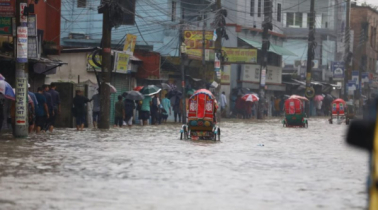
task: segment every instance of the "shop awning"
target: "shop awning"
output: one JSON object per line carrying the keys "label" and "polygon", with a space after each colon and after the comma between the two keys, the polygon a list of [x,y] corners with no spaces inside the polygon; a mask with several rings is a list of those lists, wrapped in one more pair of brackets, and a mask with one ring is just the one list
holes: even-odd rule
{"label": "shop awning", "polygon": [[56,68],[61,66],[63,65],[67,65],[67,63],[63,63],[62,61],[46,59],[47,58],[41,58],[37,59],[29,59],[29,62],[33,64],[33,68],[35,73],[40,74],[46,74],[44,75],[52,74],[56,74]]}
{"label": "shop awning", "polygon": [[[272,44],[270,44],[270,47],[269,52],[270,52],[283,56],[297,56],[297,55],[290,51],[280,46]],[[261,50],[262,44],[261,42],[260,42],[238,37],[240,39],[253,47],[254,47]]]}

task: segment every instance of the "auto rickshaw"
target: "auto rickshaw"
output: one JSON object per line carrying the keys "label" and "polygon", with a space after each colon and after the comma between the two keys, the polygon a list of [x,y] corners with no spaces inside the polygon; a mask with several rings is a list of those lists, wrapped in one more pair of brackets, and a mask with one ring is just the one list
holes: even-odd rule
{"label": "auto rickshaw", "polygon": [[285,119],[281,122],[283,123],[283,127],[296,127],[307,128],[308,126],[308,122],[307,117],[305,111],[305,106],[304,104],[306,100],[309,100],[307,98],[298,96],[291,96],[290,98],[285,101]]}
{"label": "auto rickshaw", "polygon": [[208,90],[204,89],[200,89],[195,92],[189,99],[188,116],[188,123],[182,126],[180,133],[180,139],[203,140],[220,140],[220,128],[216,125],[216,121],[215,116],[218,106],[217,102],[213,94]]}
{"label": "auto rickshaw", "polygon": [[332,125],[335,119],[338,124],[342,124],[344,121],[348,126],[350,120],[347,114],[347,107],[346,102],[342,99],[338,98],[331,103],[331,110],[332,112],[330,120],[329,118],[329,123]]}

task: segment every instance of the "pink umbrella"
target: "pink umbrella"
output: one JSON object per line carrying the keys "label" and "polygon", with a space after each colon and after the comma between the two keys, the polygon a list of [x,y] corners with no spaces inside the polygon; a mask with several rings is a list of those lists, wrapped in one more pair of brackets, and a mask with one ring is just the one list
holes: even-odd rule
{"label": "pink umbrella", "polygon": [[247,101],[254,102],[259,101],[259,99],[257,95],[253,94],[247,94],[245,95],[241,98],[245,101]]}
{"label": "pink umbrella", "polygon": [[321,95],[316,95],[313,100],[316,101],[323,101],[324,97]]}
{"label": "pink umbrella", "polygon": [[292,95],[292,97],[291,95],[289,99],[298,99],[306,101],[310,101],[305,97],[296,95]]}

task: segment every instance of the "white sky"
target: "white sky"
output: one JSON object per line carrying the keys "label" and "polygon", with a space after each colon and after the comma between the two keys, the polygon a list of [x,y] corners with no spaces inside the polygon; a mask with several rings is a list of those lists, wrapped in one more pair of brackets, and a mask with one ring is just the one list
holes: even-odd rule
{"label": "white sky", "polygon": [[360,3],[366,2],[366,3],[378,6],[378,0],[358,0],[358,2],[362,2]]}

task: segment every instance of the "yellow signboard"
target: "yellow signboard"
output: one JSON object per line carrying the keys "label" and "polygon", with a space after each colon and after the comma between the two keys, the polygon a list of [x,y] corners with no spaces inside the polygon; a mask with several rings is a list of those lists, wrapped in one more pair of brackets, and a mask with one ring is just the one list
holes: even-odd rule
{"label": "yellow signboard", "polygon": [[[92,67],[90,68],[94,67],[96,69],[102,69],[94,63],[92,57],[93,59],[93,55],[92,54],[88,54],[87,58],[88,62],[88,64]],[[102,56],[98,55],[95,57],[95,60],[100,64],[101,64],[102,58]]]}
{"label": "yellow signboard", "polygon": [[129,53],[133,54],[135,47],[137,37],[136,35],[128,34],[127,34],[125,42],[123,51],[127,52],[131,52]]}
{"label": "yellow signboard", "polygon": [[115,68],[117,68],[114,70],[118,73],[127,73],[128,69],[129,59],[130,56],[129,55],[125,53],[119,53],[121,52],[117,53],[117,60]]}
{"label": "yellow signboard", "polygon": [[255,49],[249,49],[231,48],[222,48],[223,54],[225,58],[225,61],[223,62],[232,63],[257,63],[257,50]]}
{"label": "yellow signboard", "polygon": [[231,65],[224,65],[223,70],[221,73],[221,83],[224,84],[230,84],[231,72]]}
{"label": "yellow signboard", "polygon": [[[203,39],[203,31],[198,31],[194,30],[196,31],[184,31],[184,37],[185,41],[184,42],[186,46],[187,49],[202,49],[203,47],[202,43]],[[214,47],[215,42],[213,40],[213,31],[205,31],[205,48],[208,49],[213,49]]]}

